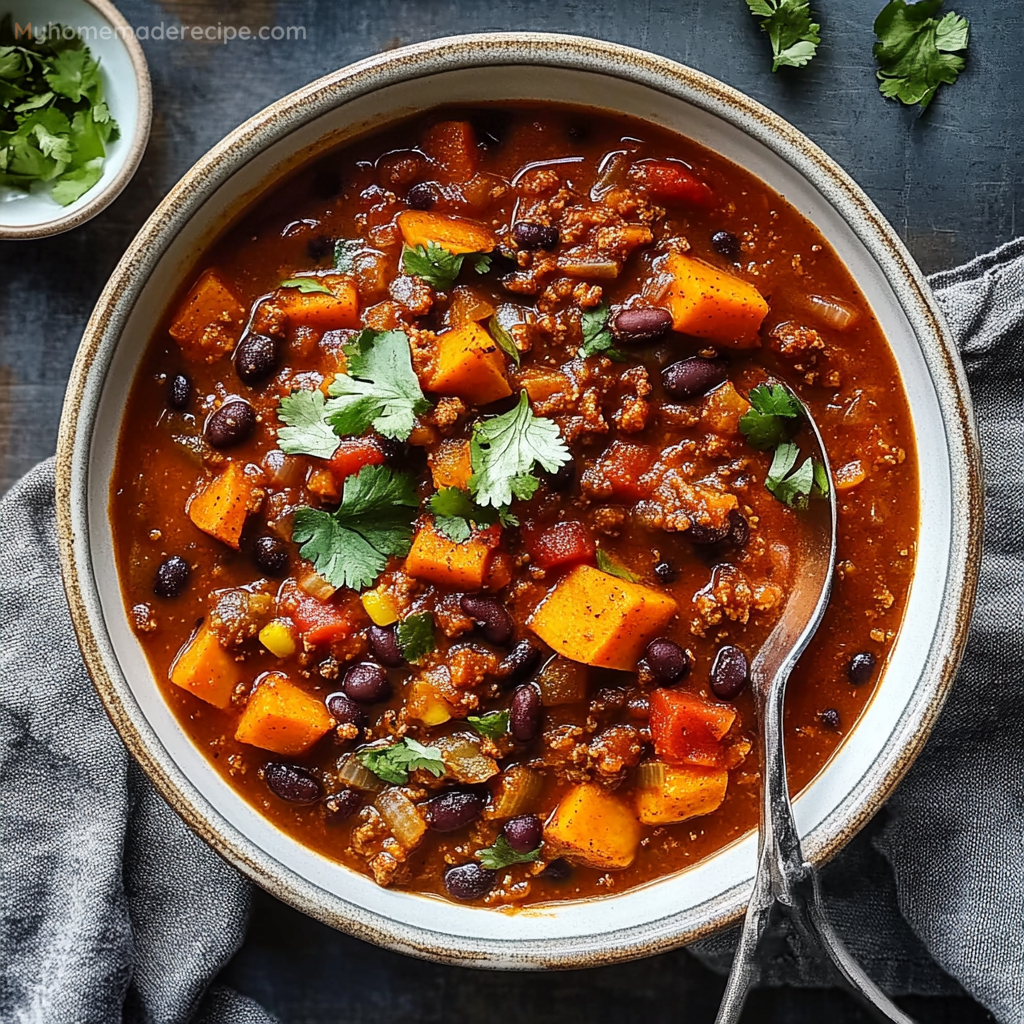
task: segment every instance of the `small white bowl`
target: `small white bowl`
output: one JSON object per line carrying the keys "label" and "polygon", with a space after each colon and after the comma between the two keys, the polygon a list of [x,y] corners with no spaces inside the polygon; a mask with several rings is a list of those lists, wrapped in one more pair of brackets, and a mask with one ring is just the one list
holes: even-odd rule
{"label": "small white bowl", "polygon": [[100,64],[105,100],[120,129],[120,138],[109,144],[101,179],[74,203],[64,207],[54,201],[47,190],[27,193],[0,186],[0,240],[36,239],[61,233],[83,224],[101,211],[117,197],[133,176],[142,158],[149,137],[152,108],[151,84],[145,57],[130,25],[108,0],[9,0],[3,6],[3,13],[10,11],[15,25],[37,27],[54,23],[82,30],[86,44]]}

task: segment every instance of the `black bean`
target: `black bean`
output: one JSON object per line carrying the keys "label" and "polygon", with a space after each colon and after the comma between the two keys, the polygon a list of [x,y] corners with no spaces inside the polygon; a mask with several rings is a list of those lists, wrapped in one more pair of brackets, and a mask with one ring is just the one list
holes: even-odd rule
{"label": "black bean", "polygon": [[576,464],[574,459],[570,458],[566,463],[564,463],[552,474],[547,475],[547,482],[550,489],[554,491],[559,492],[566,490],[574,484],[576,476]]}
{"label": "black bean", "polygon": [[269,336],[257,333],[246,333],[239,342],[234,353],[234,363],[237,376],[245,383],[251,386],[263,382],[275,371],[278,361],[278,353],[276,343]]}
{"label": "black bean", "polygon": [[668,310],[658,307],[641,307],[622,310],[612,316],[609,326],[616,339],[625,343],[638,343],[652,341],[662,337],[668,332],[672,324],[672,317]]}
{"label": "black bean", "polygon": [[729,512],[730,524],[729,536],[725,539],[727,543],[736,547],[741,547],[745,546],[749,539],[749,523],[746,517],[738,509],[734,509]]}
{"label": "black bean", "polygon": [[342,684],[343,691],[351,700],[363,703],[376,703],[386,700],[391,696],[392,688],[385,671],[381,666],[373,662],[361,662],[352,666],[346,671]]}
{"label": "black bean", "polygon": [[733,260],[739,255],[740,249],[740,242],[736,235],[728,231],[721,230],[714,233],[711,238],[712,245],[719,254]]}
{"label": "black bean", "polygon": [[717,697],[727,700],[733,699],[741,692],[748,682],[749,668],[747,656],[741,649],[732,645],[725,645],[717,652],[710,671],[710,681],[711,689]]}
{"label": "black bean", "polygon": [[410,208],[418,210],[430,210],[438,200],[436,189],[430,184],[426,182],[420,182],[411,186],[407,193],[406,203]]}
{"label": "black bean", "polygon": [[841,726],[841,722],[840,715],[837,709],[829,707],[819,712],[818,717],[823,726],[833,731],[838,731]]}
{"label": "black bean", "polygon": [[381,664],[391,668],[400,667],[405,661],[394,628],[372,625],[368,631],[368,640],[370,649],[374,656]]}
{"label": "black bean", "polygon": [[538,848],[541,844],[543,836],[543,824],[538,816],[530,814],[525,814],[509,819],[502,828],[502,834],[513,851],[522,854],[529,853]]}
{"label": "black bean", "polygon": [[666,638],[656,638],[648,644],[644,654],[644,659],[651,673],[654,682],[660,685],[668,685],[684,678],[692,668],[689,654],[678,644]]}
{"label": "black bean", "polygon": [[380,436],[373,437],[373,442],[381,451],[386,461],[394,463],[406,461],[409,457],[409,446],[393,439]]}
{"label": "black bean", "polygon": [[731,523],[727,523],[719,527],[712,526],[695,522],[691,522],[690,526],[681,535],[692,543],[703,546],[716,544],[724,542],[729,536],[731,528]]}
{"label": "black bean", "polygon": [[558,246],[560,239],[558,229],[552,226],[543,225],[528,221],[517,221],[512,227],[511,236],[516,245],[523,250],[552,250]]}
{"label": "black bean", "polygon": [[497,670],[498,677],[508,685],[521,683],[532,675],[539,665],[542,657],[542,652],[528,640],[520,640],[500,663]]}
{"label": "black bean", "polygon": [[519,686],[514,692],[510,704],[510,730],[514,739],[520,742],[528,742],[536,737],[540,729],[542,711],[540,693],[538,689],[531,684]]}
{"label": "black bean", "polygon": [[362,708],[343,692],[334,692],[327,697],[325,703],[330,713],[339,725],[351,724],[362,730],[367,724],[367,717]]}
{"label": "black bean", "polygon": [[862,685],[870,680],[876,665],[876,657],[870,652],[861,652],[854,655],[849,662],[847,673],[850,682],[854,685]]}
{"label": "black bean", "polygon": [[503,276],[514,272],[518,270],[518,263],[512,251],[507,249],[498,248],[490,254],[491,262],[488,272],[488,276],[495,276],[499,278]]}
{"label": "black bean", "polygon": [[324,807],[329,821],[340,822],[345,820],[358,810],[362,803],[362,797],[354,789],[343,789],[338,792],[328,795],[324,800]]}
{"label": "black bean", "polygon": [[559,882],[567,880],[572,875],[572,866],[568,861],[563,858],[557,858],[554,860],[550,861],[540,873],[540,877],[550,880]]}
{"label": "black bean", "polygon": [[452,897],[462,900],[474,900],[480,898],[490,891],[496,879],[496,872],[484,868],[475,861],[446,868],[443,878],[445,888]]}
{"label": "black bean", "polygon": [[662,561],[655,565],[653,570],[656,577],[663,583],[672,583],[677,577],[677,573],[670,563]]}
{"label": "black bean", "polygon": [[256,422],[255,414],[250,404],[243,400],[235,399],[227,402],[214,412],[207,420],[205,431],[206,440],[215,448],[225,448],[239,444],[246,440],[254,430]]}
{"label": "black bean", "polygon": [[497,598],[480,595],[464,595],[459,602],[464,613],[472,618],[476,626],[487,641],[496,645],[505,645],[512,639],[513,623],[510,615],[503,605]]}
{"label": "black bean", "polygon": [[176,410],[183,410],[188,407],[192,396],[192,385],[188,376],[179,373],[173,376],[170,382],[168,400],[170,406]]}
{"label": "black bean", "polygon": [[321,799],[321,785],[317,778],[304,768],[290,764],[273,762],[266,764],[262,771],[262,778],[269,789],[281,799],[298,804],[309,804]]}
{"label": "black bean", "polygon": [[254,546],[254,559],[257,565],[264,574],[271,577],[283,576],[289,565],[289,554],[287,544],[281,538],[271,535],[263,535],[256,539]]}
{"label": "black bean", "polygon": [[180,556],[174,554],[160,564],[156,572],[152,589],[157,596],[165,598],[174,598],[180,595],[188,584],[191,572],[188,562]]}
{"label": "black bean", "polygon": [[432,798],[420,806],[428,827],[437,832],[450,832],[461,828],[478,818],[485,805],[484,799],[476,793],[452,789]]}
{"label": "black bean", "polygon": [[669,396],[677,400],[683,400],[703,395],[726,380],[728,373],[728,363],[722,358],[711,359],[695,356],[669,365],[662,372],[662,384]]}

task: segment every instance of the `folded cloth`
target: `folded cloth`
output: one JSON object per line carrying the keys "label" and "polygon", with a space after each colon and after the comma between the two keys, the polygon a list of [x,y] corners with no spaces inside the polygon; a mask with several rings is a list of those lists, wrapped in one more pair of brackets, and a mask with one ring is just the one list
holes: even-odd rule
{"label": "folded cloth", "polygon": [[[213,981],[243,939],[249,885],[188,830],[146,781],[125,751],[99,704],[78,654],[59,577],[54,520],[52,461],[33,469],[0,503],[0,834],[0,1020],[64,1024],[126,1022],[261,1024],[274,1019],[250,1000]],[[965,663],[931,741],[883,811],[823,873],[830,914],[870,972],[891,992],[946,995],[966,989],[1004,1024],[1024,1024],[1024,756],[1024,631],[1024,558],[1019,521],[1024,482],[1024,239],[932,280],[964,356],[979,418],[987,475],[986,543],[978,605]],[[783,936],[764,973],[767,983],[828,984],[830,978],[791,936]],[[727,969],[736,934],[725,933],[693,948],[705,962]]]}

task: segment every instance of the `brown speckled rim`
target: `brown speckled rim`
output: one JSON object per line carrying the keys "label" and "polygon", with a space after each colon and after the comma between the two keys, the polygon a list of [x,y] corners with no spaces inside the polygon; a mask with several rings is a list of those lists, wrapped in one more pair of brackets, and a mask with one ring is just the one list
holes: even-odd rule
{"label": "brown speckled rim", "polygon": [[138,111],[137,122],[124,163],[116,175],[103,185],[90,200],[70,213],[24,225],[0,225],[0,240],[33,240],[60,234],[82,225],[97,215],[118,197],[135,174],[145,152],[151,130],[152,110],[152,90],[148,67],[144,54],[131,26],[109,0],[81,0],[102,16],[118,34],[126,49],[133,69]]}
{"label": "brown speckled rim", "polygon": [[334,107],[387,85],[457,69],[509,65],[535,65],[593,72],[639,84],[695,105],[745,132],[791,165],[824,195],[883,270],[921,346],[942,415],[950,458],[951,508],[949,566],[936,630],[919,680],[897,724],[860,784],[805,838],[805,853],[818,864],[835,854],[880,807],[925,743],[951,686],[965,645],[976,588],[981,549],[982,495],[979,449],[965,375],[941,315],[923,276],[897,236],[859,187],[826,155],[786,121],[743,94],[703,74],[662,57],[620,45],[568,35],[537,33],[488,33],[435,40],[374,56],[319,80],[265,109],[226,137],[183,177],[139,232],[115,270],[90,319],[72,370],[58,437],[56,473],[59,540],[66,591],[83,655],[105,707],[125,742],[167,800],[197,832],[226,859],[278,898],[342,931],[404,953],[455,964],[525,969],[594,966],[655,954],[701,938],[738,919],[745,910],[749,881],[684,912],[668,910],[660,920],[629,927],[615,927],[573,942],[525,939],[473,939],[407,924],[357,906],[307,880],[266,853],[219,814],[170,757],[141,712],[115,658],[103,619],[90,554],[86,495],[93,428],[104,376],[139,290],[177,232],[216,189],[256,153]]}

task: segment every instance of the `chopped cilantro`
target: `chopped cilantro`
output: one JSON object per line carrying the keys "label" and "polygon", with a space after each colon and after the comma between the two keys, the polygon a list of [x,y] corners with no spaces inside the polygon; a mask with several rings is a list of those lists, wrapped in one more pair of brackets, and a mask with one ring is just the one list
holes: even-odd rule
{"label": "chopped cilantro", "polygon": [[297,508],[294,519],[293,540],[300,545],[300,555],[311,562],[317,572],[335,586],[359,589],[372,585],[385,567],[389,557],[406,555],[411,545],[413,519],[418,502],[414,480],[410,474],[394,472],[385,466],[367,466],[345,479],[341,503],[334,512],[304,507]]}
{"label": "chopped cilantro", "polygon": [[802,414],[799,401],[783,385],[758,385],[751,390],[748,396],[752,408],[739,420],[739,427],[751,446],[760,450],[767,450],[775,447],[787,439],[793,426]]}
{"label": "chopped cilantro", "polygon": [[423,745],[408,736],[396,743],[388,747],[367,749],[356,753],[356,757],[363,766],[383,780],[396,785],[408,784],[410,773],[417,769],[423,769],[440,778],[446,772],[440,749]]}
{"label": "chopped cilantro", "polygon": [[951,11],[939,18],[933,17],[942,9],[942,0],[924,0],[911,4],[901,0],[891,0],[879,14],[874,24],[874,31],[879,40],[872,49],[878,66],[879,89],[884,97],[897,99],[908,105],[919,104],[923,109],[927,106],[942,83],[953,84],[966,64],[964,54],[968,45],[970,24],[967,19]]}
{"label": "chopped cilantro", "polygon": [[609,326],[610,310],[604,303],[583,312],[580,323],[583,343],[577,353],[578,357],[585,358],[602,354],[615,361],[624,361],[627,356],[614,346],[614,338]]}
{"label": "chopped cilantro", "polygon": [[505,710],[488,712],[481,716],[468,716],[466,720],[479,734],[492,740],[497,740],[507,734],[509,725],[509,712]]}
{"label": "chopped cilantro", "polygon": [[402,255],[402,268],[405,273],[419,278],[441,291],[446,291],[450,289],[461,271],[464,261],[468,260],[475,271],[480,274],[487,273],[490,268],[490,256],[482,253],[455,254],[432,241],[425,246],[419,245],[413,247],[404,245]]}
{"label": "chopped cilantro", "polygon": [[527,853],[519,853],[513,850],[504,836],[500,835],[491,847],[476,851],[476,857],[484,868],[491,870],[500,870],[514,864],[533,862],[539,858],[541,846]]}
{"label": "chopped cilantro", "polygon": [[354,269],[355,258],[366,244],[360,239],[337,239],[334,245],[334,261],[336,269],[343,273],[351,273]]}
{"label": "chopped cilantro", "polygon": [[811,497],[826,497],[829,492],[829,482],[823,465],[809,457],[796,467],[799,451],[796,444],[785,442],[777,447],[765,483],[766,488],[778,500],[792,508],[805,509]]}
{"label": "chopped cilantro", "polygon": [[281,398],[278,409],[278,416],[286,425],[278,430],[278,447],[287,454],[303,454],[329,459],[337,449],[339,439],[333,428],[325,419],[325,398],[320,390],[300,390]]}
{"label": "chopped cilantro", "polygon": [[291,278],[281,282],[279,288],[289,288],[298,290],[301,294],[321,293],[328,294],[332,294],[329,288],[322,282],[313,276],[305,276]]}
{"label": "chopped cilantro", "polygon": [[435,647],[434,619],[430,611],[409,615],[396,626],[396,640],[405,659],[411,663],[417,663]]}
{"label": "chopped cilantro", "polygon": [[66,39],[62,25],[47,25],[45,33],[16,38],[10,13],[0,20],[0,185],[26,191],[36,183],[52,183],[50,197],[61,206],[68,206],[90,190],[101,178],[108,143],[116,141],[120,132],[104,100],[99,64],[78,33]]}
{"label": "chopped cilantro", "polygon": [[489,332],[503,352],[513,360],[516,366],[520,366],[521,354],[510,333],[500,321],[497,312],[488,320],[488,328]]}
{"label": "chopped cilantro", "polygon": [[463,543],[469,539],[474,527],[483,528],[500,521],[504,526],[518,526],[518,519],[505,508],[498,509],[480,506],[464,491],[458,488],[449,487],[438,490],[428,501],[428,505],[435,518],[435,527],[449,539],[456,543]]}
{"label": "chopped cilantro", "polygon": [[475,425],[471,440],[471,461],[472,475],[469,482],[470,495],[481,505],[500,508],[510,505],[513,499],[528,500],[539,486],[539,480],[532,472],[538,463],[546,472],[553,473],[570,459],[570,454],[557,426],[552,420],[533,415],[525,389],[516,407],[506,413],[483,420]]}
{"label": "chopped cilantro", "polygon": [[820,25],[813,22],[808,0],[746,0],[751,13],[761,18],[761,28],[768,35],[773,51],[773,73],[783,66],[802,67],[815,57],[820,38]]}
{"label": "chopped cilantro", "polygon": [[613,559],[603,549],[599,548],[596,551],[596,562],[597,566],[601,571],[629,582],[639,582],[639,577],[629,569]]}

